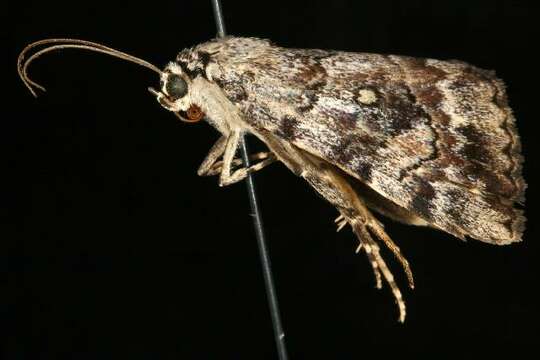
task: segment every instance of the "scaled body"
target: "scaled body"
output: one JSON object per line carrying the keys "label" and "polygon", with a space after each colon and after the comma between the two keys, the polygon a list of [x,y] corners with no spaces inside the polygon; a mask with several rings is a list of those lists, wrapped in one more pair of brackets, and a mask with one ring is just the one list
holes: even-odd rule
{"label": "scaled body", "polygon": [[[282,162],[295,174],[302,177],[339,211],[338,230],[349,224],[359,240],[358,251],[363,250],[371,263],[379,289],[384,279],[393,293],[399,308],[401,322],[405,317],[405,303],[392,274],[379,252],[378,240],[383,242],[394,254],[403,266],[411,288],[415,285],[409,264],[371,211],[376,211],[404,223],[430,226],[462,238],[468,237],[489,243],[501,245],[521,241],[525,218],[515,205],[524,201],[525,183],[521,174],[523,160],[514,118],[507,102],[504,85],[494,74],[459,61],[444,61],[388,55],[282,48],[260,39],[228,37],[211,41],[183,51],[163,70],[143,60],[100,44],[78,39],[46,39],[28,45],[20,54],[17,62],[19,75],[32,94],[43,87],[29,78],[27,68],[34,59],[50,51],[72,48],[103,53],[141,65],[158,73],[161,81],[161,91],[149,89],[163,107],[173,112],[183,121],[196,122],[205,119],[222,134],[198,169],[199,176],[218,175],[220,186],[232,184],[276,161]],[[235,155],[245,133],[253,134],[266,144],[269,151],[250,155],[256,163],[246,169]],[[26,58],[30,50],[43,45],[47,47]]]}
{"label": "scaled body", "polygon": [[[176,61],[191,76],[201,76],[218,85],[238,110],[246,126],[246,131],[268,133],[335,166],[361,181],[390,202],[408,211],[407,215],[393,216],[408,222],[426,223],[462,238],[466,236],[496,244],[505,244],[520,240],[524,227],[521,211],[513,208],[513,203],[523,201],[525,185],[521,173],[520,144],[511,110],[508,106],[503,83],[492,73],[458,61],[444,61],[387,55],[281,48],[265,40],[246,38],[227,38],[206,43],[180,53]],[[392,210],[380,209],[392,217]],[[258,135],[264,141],[265,135]]]}

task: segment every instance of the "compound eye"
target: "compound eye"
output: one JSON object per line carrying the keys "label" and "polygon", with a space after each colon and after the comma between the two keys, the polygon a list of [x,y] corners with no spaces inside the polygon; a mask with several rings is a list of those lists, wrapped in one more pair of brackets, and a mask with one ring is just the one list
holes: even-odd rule
{"label": "compound eye", "polygon": [[176,100],[186,95],[187,91],[187,84],[184,79],[180,75],[172,74],[167,77],[167,80],[165,86],[166,93],[174,100]]}

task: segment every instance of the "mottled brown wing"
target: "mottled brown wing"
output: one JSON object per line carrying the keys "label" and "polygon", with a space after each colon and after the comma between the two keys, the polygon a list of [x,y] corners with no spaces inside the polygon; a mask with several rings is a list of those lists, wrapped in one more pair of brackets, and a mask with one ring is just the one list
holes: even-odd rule
{"label": "mottled brown wing", "polygon": [[287,49],[267,45],[249,55],[249,59],[235,58],[221,65],[225,70],[214,78],[242,111],[246,120],[254,127],[269,130],[302,149],[327,160],[361,181],[386,198],[414,213],[436,227],[462,238],[466,235],[489,243],[504,244],[520,240],[524,229],[522,211],[514,208],[514,203],[523,201],[525,183],[521,175],[520,144],[513,115],[507,104],[504,84],[491,73],[461,62],[369,54]]}

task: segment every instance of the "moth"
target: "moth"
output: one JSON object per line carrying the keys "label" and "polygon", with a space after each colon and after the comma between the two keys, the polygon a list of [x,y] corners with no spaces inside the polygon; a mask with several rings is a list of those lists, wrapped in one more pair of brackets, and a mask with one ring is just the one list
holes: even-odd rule
{"label": "moth", "polygon": [[[383,281],[389,286],[399,308],[399,321],[404,322],[406,310],[402,294],[380,252],[379,242],[388,247],[402,265],[410,287],[414,287],[413,276],[408,262],[373,213],[377,213],[406,224],[428,226],[451,234],[460,239],[470,238],[497,245],[503,245],[521,241],[525,220],[519,204],[523,204],[526,185],[521,173],[523,159],[514,117],[508,104],[504,84],[493,73],[462,62],[363,53],[283,48],[268,41],[254,38],[227,37],[213,40],[181,51],[163,70],[143,60],[97,43],[72,39],[47,39],[30,44],[21,53],[18,60],[18,70],[20,77],[33,94],[45,88],[28,78],[28,65],[38,57],[51,51],[73,48],[103,53],[139,64],[156,72],[161,80],[159,89],[148,88],[161,106],[175,114],[179,120],[190,123],[205,120],[222,134],[197,170],[200,176],[218,175],[220,187],[233,184],[275,162],[281,162],[296,175],[302,177],[340,213],[336,221],[338,231],[349,224],[359,240],[357,252],[364,251],[374,271],[377,288],[381,288]],[[256,162],[247,169],[236,155],[243,134],[254,134],[269,150],[250,156]],[[31,49],[46,46],[27,57]]]}

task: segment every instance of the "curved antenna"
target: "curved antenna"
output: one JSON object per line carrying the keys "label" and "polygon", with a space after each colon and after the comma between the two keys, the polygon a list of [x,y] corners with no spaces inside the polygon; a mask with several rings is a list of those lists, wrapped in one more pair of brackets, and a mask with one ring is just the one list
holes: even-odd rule
{"label": "curved antenna", "polygon": [[[30,91],[33,96],[37,97],[34,87],[46,92],[44,87],[30,79],[27,72],[28,67],[35,59],[48,52],[70,48],[87,50],[95,52],[102,53],[141,65],[154,71],[161,75],[162,71],[154,65],[148,62],[134,56],[128,54],[108,47],[101,44],[83,40],[64,38],[54,38],[41,40],[30,44],[23,49],[19,55],[17,63],[18,74],[23,82]],[[26,59],[25,58],[28,52],[32,49],[42,45],[50,45],[45,48],[35,53]]]}

